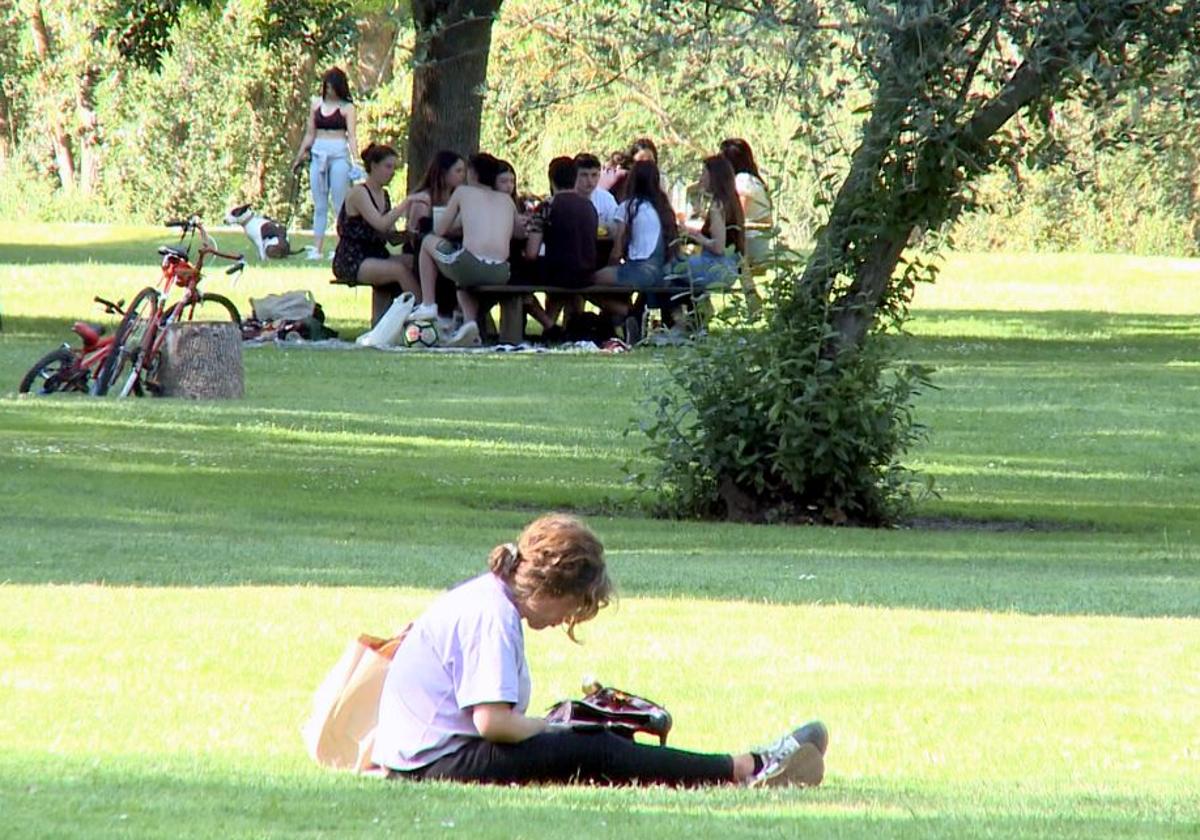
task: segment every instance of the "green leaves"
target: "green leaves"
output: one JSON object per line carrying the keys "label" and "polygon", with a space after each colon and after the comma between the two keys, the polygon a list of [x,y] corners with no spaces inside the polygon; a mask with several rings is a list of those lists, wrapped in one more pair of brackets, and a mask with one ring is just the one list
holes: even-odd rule
{"label": "green leaves", "polygon": [[655,394],[645,403],[650,416],[640,425],[648,467],[632,478],[655,513],[675,517],[726,518],[764,522],[810,522],[886,524],[903,514],[914,495],[925,492],[919,480],[900,465],[900,460],[922,432],[913,420],[912,397],[928,384],[929,370],[892,362],[893,345],[880,337],[854,353],[831,357],[823,351],[831,335],[826,308],[818,299],[789,295],[804,265],[781,260],[767,314],[760,321],[735,315],[729,323],[665,358],[668,383],[655,382]]}

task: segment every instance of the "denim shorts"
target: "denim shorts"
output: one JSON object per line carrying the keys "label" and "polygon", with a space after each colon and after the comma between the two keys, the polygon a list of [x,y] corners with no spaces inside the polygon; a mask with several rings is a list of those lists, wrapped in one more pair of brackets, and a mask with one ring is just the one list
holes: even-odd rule
{"label": "denim shorts", "polygon": [[640,260],[628,260],[617,267],[617,285],[641,291],[657,288],[663,286],[665,281],[665,272],[663,262],[651,258]]}

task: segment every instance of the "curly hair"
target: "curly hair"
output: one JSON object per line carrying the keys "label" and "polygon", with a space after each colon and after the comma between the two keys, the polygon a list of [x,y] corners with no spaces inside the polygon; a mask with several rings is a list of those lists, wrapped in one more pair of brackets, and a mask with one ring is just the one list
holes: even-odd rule
{"label": "curly hair", "polygon": [[579,604],[567,621],[567,634],[575,642],[574,628],[577,624],[592,619],[614,599],[613,585],[607,573],[603,546],[593,532],[580,520],[567,514],[553,513],[541,517],[527,525],[516,542],[495,546],[489,557],[489,567],[494,574],[506,582],[517,599],[523,602],[536,595],[554,598],[574,597]]}

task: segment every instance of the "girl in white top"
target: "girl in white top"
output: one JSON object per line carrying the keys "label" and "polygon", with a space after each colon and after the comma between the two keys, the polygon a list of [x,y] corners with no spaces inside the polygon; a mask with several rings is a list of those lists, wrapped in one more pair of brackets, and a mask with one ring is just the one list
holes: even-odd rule
{"label": "girl in white top", "polygon": [[729,138],[721,143],[720,152],[730,163],[734,171],[736,190],[742,206],[746,227],[745,233],[747,258],[750,263],[759,264],[766,261],[773,219],[773,204],[757,165],[751,148],[745,139]]}
{"label": "girl in white top", "polygon": [[[668,198],[661,188],[661,177],[656,165],[649,161],[641,161],[634,163],[628,176],[628,198],[619,205],[614,222],[614,241],[612,264],[597,272],[593,279],[597,285],[608,285],[644,291],[662,286],[665,281],[665,267],[673,260],[677,247],[678,231],[676,219]],[[604,304],[612,314],[623,315],[615,301]]]}
{"label": "girl in white top", "polygon": [[489,571],[444,594],[415,622],[390,665],[381,697],[373,760],[403,778],[502,784],[538,783],[663,784],[689,787],[708,784],[820,784],[827,736],[821,724],[811,724],[783,737],[775,745],[755,753],[705,755],[638,743],[607,730],[580,730],[527,715],[531,692],[530,670],[525,656],[523,623],[535,631],[564,624],[571,639],[576,625],[595,616],[613,597],[601,543],[585,525],[571,516],[553,514],[530,523],[516,543],[497,546],[489,556]]}

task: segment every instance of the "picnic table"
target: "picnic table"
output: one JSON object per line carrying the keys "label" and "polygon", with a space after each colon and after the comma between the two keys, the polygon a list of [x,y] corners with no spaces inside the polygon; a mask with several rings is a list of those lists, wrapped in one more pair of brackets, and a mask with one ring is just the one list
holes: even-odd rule
{"label": "picnic table", "polygon": [[[567,297],[588,298],[602,295],[633,294],[634,290],[618,286],[558,286],[551,283],[533,282],[519,262],[514,268],[514,283],[473,287],[472,291],[480,295],[482,299],[481,312],[485,313],[494,305],[500,308],[498,338],[502,344],[519,344],[524,340],[525,316],[524,301],[527,296],[539,294]],[[401,291],[398,283],[386,286],[372,286],[372,327],[381,318]],[[653,290],[656,295],[661,293],[668,299],[692,298],[696,291],[685,275],[667,276],[668,285]],[[615,239],[608,234],[597,237],[597,269],[609,264]],[[330,284],[353,287],[366,284],[334,278]],[[513,258],[523,252],[524,240],[513,239]],[[525,268],[531,264],[524,262]]]}

